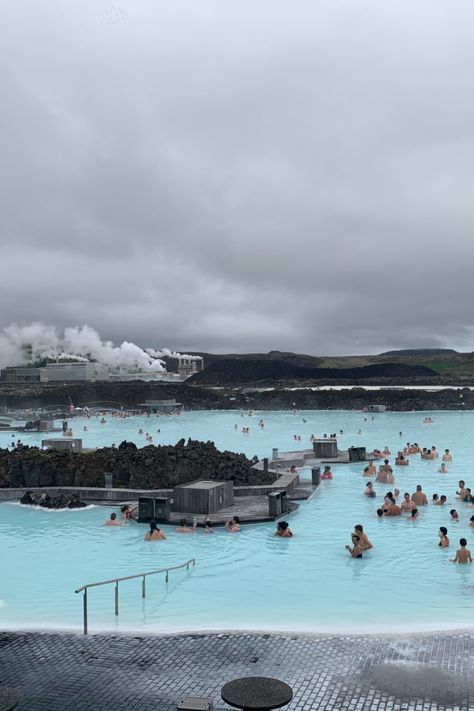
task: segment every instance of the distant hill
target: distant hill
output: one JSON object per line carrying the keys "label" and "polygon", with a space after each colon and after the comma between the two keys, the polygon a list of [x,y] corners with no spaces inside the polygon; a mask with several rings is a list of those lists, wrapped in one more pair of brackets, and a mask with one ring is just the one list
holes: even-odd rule
{"label": "distant hill", "polygon": [[211,361],[203,370],[190,378],[187,383],[206,385],[237,385],[262,381],[335,380],[347,380],[354,381],[375,378],[397,378],[401,380],[409,378],[430,378],[438,374],[428,366],[386,362],[363,365],[356,367],[321,367],[322,360],[314,357],[289,353],[271,352],[267,354],[237,355],[222,357]]}
{"label": "distant hill", "polygon": [[381,353],[380,356],[394,356],[401,357],[405,356],[409,357],[426,356],[446,355],[453,354],[458,354],[458,352],[452,349],[434,348],[420,348],[416,349],[409,349],[393,350]]}

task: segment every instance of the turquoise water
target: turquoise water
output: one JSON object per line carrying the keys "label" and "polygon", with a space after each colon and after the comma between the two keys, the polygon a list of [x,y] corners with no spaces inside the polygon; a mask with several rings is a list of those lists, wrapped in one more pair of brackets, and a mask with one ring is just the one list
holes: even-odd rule
{"label": "turquoise water", "polygon": [[[257,629],[319,631],[469,627],[474,597],[474,573],[470,566],[457,566],[450,563],[460,537],[465,536],[474,550],[474,531],[468,524],[474,510],[454,499],[458,478],[474,485],[474,413],[379,413],[373,421],[354,411],[255,413],[253,417],[233,412],[189,412],[178,417],[109,419],[102,426],[97,418],[87,420],[88,433],[81,433],[85,420],[71,420],[75,436],[83,436],[85,446],[118,443],[125,438],[145,445],[139,427],[153,434],[154,443],[175,443],[181,436],[214,441],[218,447],[260,456],[271,453],[272,446],[284,451],[309,446],[309,435],[345,431],[338,439],[342,447],[359,444],[381,448],[388,445],[393,454],[408,440],[440,449],[450,447],[454,459],[446,475],[437,473],[439,462],[412,457],[409,468],[395,467],[396,486],[411,493],[420,482],[428,496],[445,493],[460,513],[460,524],[449,521],[449,507],[425,506],[415,522],[403,518],[378,520],[375,511],[388,487],[376,484],[377,499],[363,497],[364,481],[360,464],[334,466],[334,480],[325,482],[289,519],[295,536],[289,540],[274,538],[274,524],[245,525],[240,534],[231,535],[221,529],[206,537],[203,533],[181,536],[164,527],[169,538],[164,542],[147,543],[142,540],[146,528],[134,523],[114,530],[102,524],[113,508],[94,507],[77,511],[53,512],[0,503],[1,578],[0,583],[0,627],[81,628],[83,599],[73,589],[88,582],[146,571],[196,558],[196,569],[171,573],[168,585],[161,576],[149,578],[147,599],[141,600],[140,580],[121,584],[121,613],[117,621],[114,615],[113,587],[92,589],[89,594],[90,628],[160,632],[213,629]],[[362,523],[375,548],[360,560],[351,560],[344,549],[355,523]],[[439,526],[447,525],[452,548],[439,550],[437,534]],[[23,435],[23,442],[39,443],[38,435]],[[0,433],[0,446],[6,446],[12,436]],[[433,416],[433,425],[421,424],[427,414]],[[250,425],[250,435],[242,435],[239,429]],[[294,433],[302,437],[299,445],[293,441]],[[266,428],[256,426],[261,416]]]}

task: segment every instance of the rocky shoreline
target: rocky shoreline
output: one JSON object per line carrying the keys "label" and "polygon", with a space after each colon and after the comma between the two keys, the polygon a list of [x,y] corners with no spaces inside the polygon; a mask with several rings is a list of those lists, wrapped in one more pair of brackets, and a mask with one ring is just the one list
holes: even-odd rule
{"label": "rocky shoreline", "polygon": [[[0,384],[0,408],[17,409],[55,407],[57,412],[69,413],[71,405],[78,407],[93,403],[101,403],[104,407],[135,408],[146,399],[175,399],[183,404],[186,410],[244,410],[249,408],[263,410],[314,409],[339,409],[360,410],[373,404],[385,403],[390,411],[474,409],[474,392],[466,388],[457,388],[441,382],[446,388],[439,391],[397,388],[394,383],[364,383],[369,384],[394,386],[381,391],[365,389],[363,385],[355,385],[351,389],[339,390],[318,390],[313,382],[260,383],[253,387],[248,386],[209,388],[183,384],[154,383],[135,381],[131,382],[105,382],[62,384],[28,384],[22,385]],[[435,383],[422,383],[417,381],[408,385],[429,385]]]}
{"label": "rocky shoreline", "polygon": [[73,487],[104,487],[104,473],[112,474],[114,487],[136,489],[171,489],[179,484],[199,479],[230,480],[237,486],[255,485],[271,483],[269,477],[253,467],[257,460],[250,460],[244,455],[228,451],[220,452],[213,443],[182,439],[176,445],[158,446],[152,445],[139,449],[132,442],[124,442],[117,448],[101,448],[94,451],[76,452],[48,450],[44,451],[35,447],[23,446],[12,451],[0,448],[0,488]]}

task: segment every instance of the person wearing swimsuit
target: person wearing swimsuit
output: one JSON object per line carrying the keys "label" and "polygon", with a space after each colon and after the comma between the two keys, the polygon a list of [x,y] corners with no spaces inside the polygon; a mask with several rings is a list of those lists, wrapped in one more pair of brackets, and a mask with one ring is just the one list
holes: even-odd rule
{"label": "person wearing swimsuit", "polygon": [[362,558],[362,548],[360,544],[360,536],[352,532],[351,538],[353,545],[352,547],[348,545],[345,546],[346,549],[350,554],[352,558]]}

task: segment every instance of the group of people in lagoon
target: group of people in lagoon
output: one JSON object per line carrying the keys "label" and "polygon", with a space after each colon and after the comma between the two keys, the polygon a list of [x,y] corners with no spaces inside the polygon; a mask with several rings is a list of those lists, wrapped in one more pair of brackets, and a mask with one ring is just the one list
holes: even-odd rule
{"label": "group of people in lagoon", "polygon": [[[417,520],[421,508],[428,505],[429,501],[420,483],[412,494],[405,492],[400,500],[400,490],[395,487],[384,495],[383,501],[376,511],[378,518],[401,516],[408,513],[408,520]],[[382,449],[374,449],[363,472],[364,477],[373,477],[378,484],[395,485],[395,474],[388,458],[391,453],[387,446]],[[439,456],[436,446],[422,448],[416,443],[407,442],[406,446],[397,452],[395,459],[395,466],[409,466],[409,456],[417,455],[426,460],[436,460]],[[362,558],[363,552],[374,548],[364,531],[362,524],[357,524],[351,534],[351,545],[346,545],[346,549],[352,558]],[[205,534],[214,533],[213,523],[208,518],[199,528],[195,518],[191,526],[184,517],[174,531],[178,534],[196,533],[199,529]],[[461,538],[454,558],[450,559],[453,563],[465,564],[473,561],[465,538]],[[121,508],[122,521],[117,520],[117,514],[113,512],[105,524],[112,526],[118,526],[128,523],[129,519],[135,517],[135,512],[129,505]],[[463,480],[459,480],[459,489],[456,493],[458,500],[474,508],[474,496]],[[155,521],[151,521],[149,530],[144,537],[144,541],[165,540],[166,536]],[[274,535],[278,537],[290,538],[294,535],[286,521],[278,521]],[[444,449],[438,473],[448,473],[447,464],[452,462],[452,456],[449,449]],[[438,534],[440,548],[446,548],[450,546],[447,526],[440,526]],[[224,525],[229,533],[240,533],[240,521],[237,515]],[[448,505],[447,495],[432,494],[431,504],[439,506]],[[373,482],[368,480],[363,495],[371,498],[376,498]],[[330,465],[325,465],[321,480],[331,480],[333,476]],[[457,510],[453,508],[449,510],[451,522],[458,523],[460,519]],[[384,460],[377,468],[373,462],[378,459]],[[474,529],[474,514],[470,519],[470,527]],[[296,467],[292,464],[290,471],[296,473]],[[265,423],[261,419],[258,426],[263,427]]]}
{"label": "group of people in lagoon", "polygon": [[[399,503],[400,491],[397,487],[387,492],[384,496],[383,503],[378,507],[376,512],[379,519],[386,517],[396,517],[406,513],[410,521],[418,518],[420,508],[429,505],[429,500],[423,491],[422,484],[418,484],[412,494],[405,492]],[[363,471],[363,477],[375,477],[375,482],[392,485],[396,483],[393,470],[387,458],[376,468],[374,461],[391,453],[386,446],[383,451],[376,449],[371,453],[369,461]],[[435,460],[440,456],[435,446],[420,448],[417,443],[407,443],[404,449],[398,452],[395,461],[396,466],[409,466],[408,455],[414,455],[419,454],[422,459],[429,460]],[[356,528],[351,536],[352,546],[347,545],[346,548],[352,557],[361,558],[365,547],[360,535],[361,531]],[[460,502],[465,503],[474,509],[474,496],[463,480],[459,480],[456,496]],[[471,553],[467,547],[467,541],[464,537],[459,540],[460,547],[451,562],[464,564],[472,562]],[[438,534],[440,548],[446,548],[450,545],[447,526],[440,526]],[[452,456],[449,449],[445,448],[438,473],[448,473],[446,464],[452,462]],[[447,495],[432,494],[431,504],[439,506],[448,505]],[[367,481],[363,495],[372,498],[376,497],[373,481]],[[460,523],[459,512],[453,508],[449,511],[451,523]],[[474,529],[474,514],[470,519],[470,527]]]}
{"label": "group of people in lagoon", "polygon": [[[127,505],[121,506],[121,520],[117,519],[117,512],[111,512],[109,519],[105,520],[105,525],[115,527],[125,525],[132,519],[136,520],[137,509]],[[152,520],[149,524],[149,530],[144,537],[144,541],[166,540],[166,535],[158,526],[156,522]],[[197,520],[195,516],[191,526],[186,518],[181,518],[174,532],[178,534],[183,534],[196,533],[198,529]],[[274,536],[288,538],[294,536],[287,521],[278,521]],[[230,533],[239,533],[241,530],[240,518],[236,515],[225,524],[226,530]],[[208,517],[203,523],[202,530],[204,534],[210,534],[214,533],[214,528],[212,523]]]}

